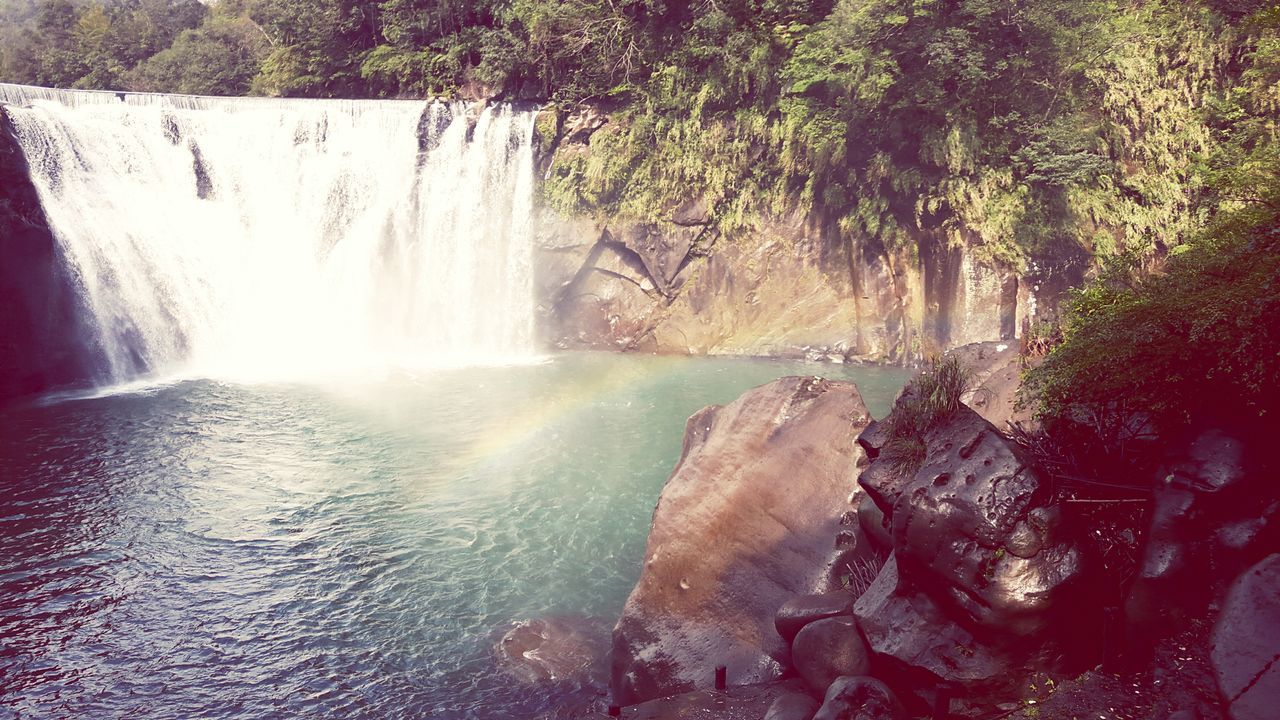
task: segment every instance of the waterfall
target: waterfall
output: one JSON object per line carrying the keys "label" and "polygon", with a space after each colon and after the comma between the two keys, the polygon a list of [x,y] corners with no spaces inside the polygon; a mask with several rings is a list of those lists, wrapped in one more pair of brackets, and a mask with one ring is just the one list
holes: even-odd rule
{"label": "waterfall", "polygon": [[533,354],[532,220],[534,112],[508,106],[437,102],[224,98],[55,90],[0,84],[0,93],[62,255],[81,296],[104,381],[118,382],[142,375],[265,373],[272,376],[367,367],[506,362]]}

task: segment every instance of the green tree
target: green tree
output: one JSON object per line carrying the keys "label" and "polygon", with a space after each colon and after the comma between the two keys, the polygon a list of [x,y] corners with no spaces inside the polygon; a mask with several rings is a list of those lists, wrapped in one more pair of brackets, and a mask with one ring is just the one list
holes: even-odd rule
{"label": "green tree", "polygon": [[218,15],[205,22],[199,28],[182,32],[171,46],[145,60],[126,76],[128,89],[150,92],[170,92],[209,95],[243,95],[249,92],[252,82],[269,50],[269,43],[258,27],[247,17]]}
{"label": "green tree", "polygon": [[251,7],[250,16],[266,33],[272,46],[253,82],[253,91],[261,94],[290,97],[295,96],[361,96],[363,85],[360,68],[363,55],[375,45],[375,28],[376,4],[370,0],[260,0]]}

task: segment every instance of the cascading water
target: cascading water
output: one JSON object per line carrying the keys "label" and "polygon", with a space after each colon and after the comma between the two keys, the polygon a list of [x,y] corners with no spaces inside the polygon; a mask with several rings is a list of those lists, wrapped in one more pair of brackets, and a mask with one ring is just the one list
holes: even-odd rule
{"label": "cascading water", "polygon": [[118,382],[144,374],[265,375],[273,377],[377,366],[502,363],[532,354],[533,300],[531,263],[532,141],[534,113],[502,105],[399,101],[276,100],[61,91],[0,84],[0,95],[31,168],[34,183],[88,314],[105,381]]}

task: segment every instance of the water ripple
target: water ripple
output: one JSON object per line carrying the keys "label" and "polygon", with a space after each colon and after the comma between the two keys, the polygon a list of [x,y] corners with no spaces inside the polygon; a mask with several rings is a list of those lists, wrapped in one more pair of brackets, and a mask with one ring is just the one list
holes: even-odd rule
{"label": "water ripple", "polygon": [[[654,500],[680,448],[684,418],[704,404],[729,401],[746,388],[790,371],[812,374],[813,367],[737,361],[577,356],[535,366],[443,371],[355,386],[249,385],[190,380],[111,396],[66,398],[0,412],[0,719],[88,717],[171,718],[445,718],[536,717],[571,697],[597,698],[598,689],[569,683],[533,688],[514,683],[493,668],[493,641],[512,621],[568,612],[611,623],[634,581]],[[859,379],[871,404],[887,407],[902,373],[864,369]]]}

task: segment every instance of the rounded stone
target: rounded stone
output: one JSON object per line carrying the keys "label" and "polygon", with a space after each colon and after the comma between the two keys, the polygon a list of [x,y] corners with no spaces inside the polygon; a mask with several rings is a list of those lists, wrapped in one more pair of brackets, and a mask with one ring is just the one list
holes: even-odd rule
{"label": "rounded stone", "polygon": [[855,621],[849,617],[830,617],[807,624],[798,633],[792,647],[793,665],[808,687],[815,693],[823,693],[837,677],[849,675],[865,675],[869,670],[869,652],[857,629]]}
{"label": "rounded stone", "polygon": [[825,695],[823,704],[812,720],[904,720],[906,713],[904,708],[890,689],[882,682],[874,678],[865,676],[853,677],[846,676],[838,678],[832,682]]}
{"label": "rounded stone", "polygon": [[1244,573],[1233,584],[1212,635],[1211,661],[1218,685],[1233,720],[1261,720],[1275,716],[1274,711],[1280,703],[1280,554],[1273,554]]}
{"label": "rounded stone", "polygon": [[775,614],[775,628],[787,643],[791,643],[803,627],[818,620],[843,615],[852,617],[853,597],[848,591],[842,589],[824,594],[797,596],[784,603]]}

